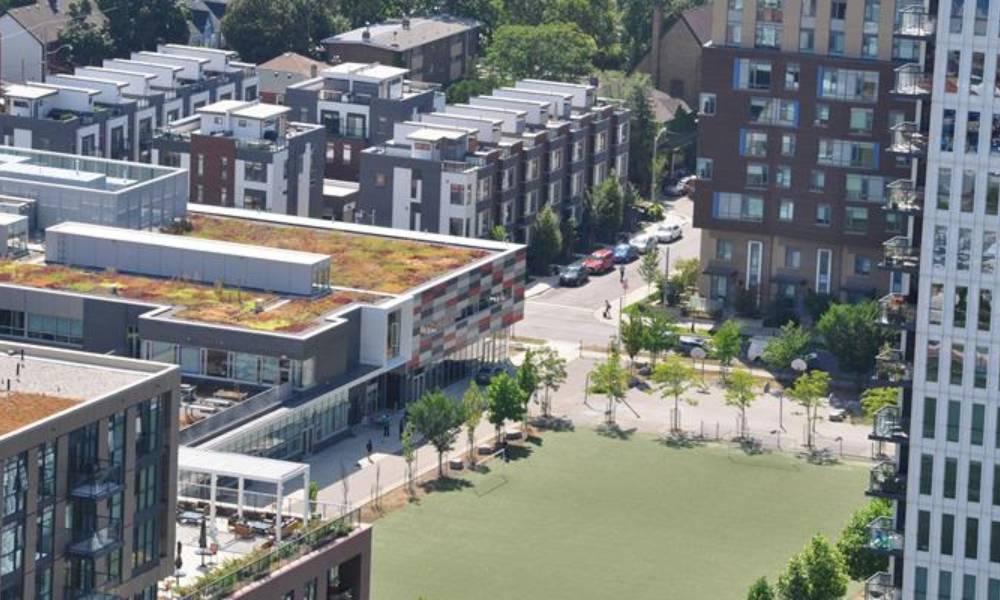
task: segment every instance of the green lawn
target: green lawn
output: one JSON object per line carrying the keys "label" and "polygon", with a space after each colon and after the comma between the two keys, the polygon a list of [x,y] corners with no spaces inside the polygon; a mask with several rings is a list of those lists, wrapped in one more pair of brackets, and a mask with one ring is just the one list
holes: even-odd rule
{"label": "green lawn", "polygon": [[817,467],[784,455],[749,456],[719,447],[680,449],[666,447],[643,435],[622,442],[589,432],[548,434],[529,458],[507,464],[492,462],[491,473],[471,475],[472,487],[434,494],[377,522],[374,531],[374,598],[381,600],[472,600],[498,598],[681,600],[704,598],[723,600],[742,598],[749,584],[762,573],[772,579],[816,531],[834,537],[855,507],[862,505],[867,472],[861,465]]}

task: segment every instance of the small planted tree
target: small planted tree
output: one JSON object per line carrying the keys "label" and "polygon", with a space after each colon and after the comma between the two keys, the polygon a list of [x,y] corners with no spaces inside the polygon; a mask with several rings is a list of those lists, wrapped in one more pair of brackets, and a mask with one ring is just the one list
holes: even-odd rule
{"label": "small planted tree", "polygon": [[753,583],[748,591],[747,600],[775,600],[774,592],[767,580],[767,578],[762,576]]}
{"label": "small planted tree", "polygon": [[606,424],[615,425],[615,414],[617,403],[624,399],[628,389],[629,373],[621,364],[621,356],[617,346],[613,346],[606,360],[598,363],[590,373],[590,392],[606,395],[608,406],[606,412]]}
{"label": "small planted tree", "polygon": [[662,277],[660,266],[660,253],[659,248],[654,248],[646,253],[641,259],[639,267],[639,273],[643,280],[651,290],[652,286]]}
{"label": "small planted tree", "polygon": [[475,382],[472,382],[464,394],[462,401],[462,409],[463,423],[466,429],[467,440],[469,456],[469,463],[470,467],[475,466],[475,432],[481,421],[487,404],[485,395]]}
{"label": "small planted tree", "polygon": [[769,341],[764,349],[762,357],[764,361],[770,368],[781,371],[790,369],[793,361],[805,355],[811,342],[812,335],[808,330],[792,322],[788,322],[781,329],[778,335],[774,337]]}
{"label": "small planted tree", "polygon": [[807,447],[812,449],[814,445],[815,425],[819,408],[829,393],[829,387],[830,377],[828,373],[819,370],[815,370],[802,374],[787,392],[787,395],[804,408],[806,412],[807,422]]}
{"label": "small planted tree", "polygon": [[523,392],[514,379],[506,373],[501,373],[492,380],[487,388],[487,420],[495,427],[497,443],[500,443],[504,424],[507,420],[518,421],[522,420],[524,412]]}
{"label": "small planted tree", "polygon": [[[684,359],[675,355],[668,355],[666,359],[653,370],[652,379],[657,385],[663,398],[673,400],[674,405],[671,417],[671,430],[674,434],[681,430],[680,405],[683,396],[696,382],[695,370]],[[689,404],[694,404],[694,400],[686,399]]]}
{"label": "small planted tree", "polygon": [[647,328],[642,317],[635,312],[632,312],[627,320],[621,324],[620,338],[626,353],[629,357],[630,365],[630,369],[634,367],[635,358],[646,344],[647,340]]}
{"label": "small planted tree", "polygon": [[460,408],[440,391],[427,392],[417,401],[410,406],[409,417],[414,426],[431,444],[438,453],[438,476],[443,478],[443,454],[451,449],[462,421],[462,416]]}
{"label": "small planted tree", "polygon": [[551,392],[558,390],[567,378],[566,366],[567,361],[563,358],[553,349],[547,346],[537,351],[537,361],[540,383],[544,391],[544,396],[542,402],[542,415],[548,418],[551,414]]}
{"label": "small planted tree", "polygon": [[646,329],[645,344],[645,349],[649,351],[651,360],[651,365],[655,367],[658,357],[663,353],[675,347],[679,339],[679,331],[677,325],[667,314],[661,311],[652,311],[649,317]]}
{"label": "small planted tree", "polygon": [[823,535],[815,535],[802,553],[803,560],[809,584],[809,593],[808,600],[838,600],[844,597],[847,591],[848,578],[845,572],[843,558]]}
{"label": "small planted tree", "polygon": [[525,352],[523,362],[516,372],[515,377],[518,386],[522,392],[522,401],[524,405],[524,409],[522,413],[523,429],[526,430],[526,422],[528,415],[528,410],[529,404],[537,391],[539,384],[538,368],[536,362],[535,352],[530,349]]}
{"label": "small planted tree", "polygon": [[738,434],[741,439],[747,438],[747,428],[746,411],[756,399],[756,382],[749,370],[743,369],[736,369],[730,375],[727,381],[725,392],[725,403],[729,406],[735,407],[739,412]]}
{"label": "small planted tree", "polygon": [[712,356],[720,361],[722,378],[725,381],[727,374],[727,369],[735,358],[739,355],[742,344],[741,333],[741,329],[738,323],[732,320],[727,320],[722,324],[712,336],[711,341]]}
{"label": "small planted tree", "polygon": [[412,422],[407,422],[404,427],[401,439],[402,447],[402,456],[406,464],[405,474],[407,493],[412,500],[415,496],[415,490],[413,485],[414,477],[414,464],[416,456],[416,446],[414,440],[414,426]]}

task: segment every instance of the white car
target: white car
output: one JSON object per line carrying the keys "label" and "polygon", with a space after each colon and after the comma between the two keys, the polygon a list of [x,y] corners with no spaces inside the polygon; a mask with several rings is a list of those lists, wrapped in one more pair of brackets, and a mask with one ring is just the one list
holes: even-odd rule
{"label": "white car", "polygon": [[629,245],[633,247],[639,254],[644,254],[656,248],[657,246],[657,237],[649,234],[641,234],[635,236],[629,240]]}
{"label": "white car", "polygon": [[660,243],[670,243],[680,239],[683,235],[683,231],[680,225],[672,223],[664,223],[657,226],[653,233]]}

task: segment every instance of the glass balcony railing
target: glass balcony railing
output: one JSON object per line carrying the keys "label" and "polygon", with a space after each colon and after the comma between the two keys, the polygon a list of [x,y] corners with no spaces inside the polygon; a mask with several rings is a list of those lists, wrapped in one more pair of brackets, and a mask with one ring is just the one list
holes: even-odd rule
{"label": "glass balcony railing", "polygon": [[96,461],[87,468],[79,468],[72,473],[70,484],[70,495],[74,498],[95,501],[106,499],[120,492],[123,488],[123,469],[121,465],[117,465],[107,461]]}
{"label": "glass balcony railing", "polygon": [[927,136],[922,132],[919,124],[912,122],[902,122],[890,128],[891,138],[891,143],[887,150],[894,153],[911,156],[922,156],[926,154],[927,146]]}
{"label": "glass balcony railing", "polygon": [[903,551],[904,538],[902,533],[895,530],[892,517],[878,517],[869,524],[869,540],[868,547],[872,550],[880,553],[891,554],[897,554]]}
{"label": "glass balcony railing", "polygon": [[906,488],[906,481],[905,476],[898,473],[896,464],[890,461],[884,461],[874,465],[870,471],[869,485],[866,495],[874,497],[893,499],[898,499],[905,498]]}
{"label": "glass balcony railing", "polygon": [[67,553],[76,556],[94,558],[102,556],[116,549],[122,545],[122,524],[120,520],[114,519],[104,519],[94,529],[86,530],[79,530],[69,529],[70,542],[67,548]]}
{"label": "glass balcony railing", "polygon": [[927,12],[922,6],[909,6],[899,11],[895,25],[894,34],[898,36],[905,37],[921,38],[930,37],[935,34],[935,21],[932,15]]}
{"label": "glass balcony railing", "polygon": [[897,95],[910,96],[919,96],[930,95],[932,88],[932,78],[931,74],[927,73],[921,65],[917,63],[907,63],[895,69],[895,82],[891,92]]}
{"label": "glass balcony railing", "polygon": [[895,442],[904,441],[908,438],[908,434],[905,422],[902,417],[902,410],[897,406],[885,406],[879,409],[874,416],[872,431],[868,438],[879,441],[891,441]]}
{"label": "glass balcony railing", "polygon": [[898,349],[888,347],[881,350],[876,357],[874,374],[872,384],[876,386],[887,387],[910,385],[912,381],[912,367],[907,361],[902,352]]}
{"label": "glass balcony railing", "polygon": [[915,323],[916,317],[916,305],[910,301],[908,297],[902,294],[894,294],[890,293],[879,300],[880,311],[880,322],[885,325],[907,329],[912,329]]}
{"label": "glass balcony railing", "polygon": [[893,579],[891,574],[887,572],[878,572],[865,581],[865,600],[902,600],[902,596],[899,590],[893,584]]}
{"label": "glass balcony railing", "polygon": [[919,270],[920,249],[913,242],[908,236],[896,236],[888,240],[883,243],[883,259],[880,265],[883,269],[907,272],[915,272]]}
{"label": "glass balcony railing", "polygon": [[914,185],[912,181],[908,179],[899,179],[893,181],[886,185],[884,199],[884,210],[897,212],[912,213],[920,212],[922,209],[924,188]]}

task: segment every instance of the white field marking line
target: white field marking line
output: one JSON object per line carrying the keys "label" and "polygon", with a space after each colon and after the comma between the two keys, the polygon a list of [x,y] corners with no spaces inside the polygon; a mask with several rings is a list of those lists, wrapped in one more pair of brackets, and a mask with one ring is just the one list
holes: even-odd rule
{"label": "white field marking line", "polygon": [[589,314],[596,310],[601,310],[600,308],[596,309],[590,309],[577,306],[573,306],[561,304],[544,302],[538,301],[532,301],[532,303],[537,305],[556,308],[584,312]]}

